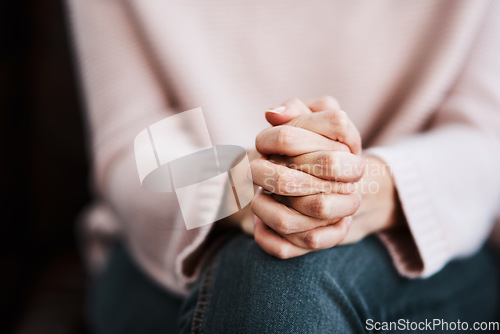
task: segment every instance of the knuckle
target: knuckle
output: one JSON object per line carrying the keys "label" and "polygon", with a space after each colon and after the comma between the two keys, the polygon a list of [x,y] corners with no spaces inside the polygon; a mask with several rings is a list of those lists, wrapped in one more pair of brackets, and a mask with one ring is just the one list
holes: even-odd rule
{"label": "knuckle", "polygon": [[340,167],[338,153],[334,151],[331,151],[321,156],[321,167],[323,171],[327,174],[327,176],[335,177],[340,175]]}
{"label": "knuckle", "polygon": [[283,172],[279,171],[275,173],[273,182],[275,190],[271,192],[275,193],[281,193],[285,187],[286,185],[286,177],[284,177]]}
{"label": "knuckle", "polygon": [[288,218],[285,214],[280,214],[276,219],[275,225],[274,227],[278,233],[285,234],[290,234],[291,232],[291,226],[290,222]]}
{"label": "knuckle", "polygon": [[288,259],[290,256],[290,254],[286,247],[281,246],[276,249],[274,256],[280,259]]}
{"label": "knuckle", "polygon": [[336,124],[337,120],[334,111],[330,111],[332,110],[326,112],[326,120],[327,124],[331,127],[335,127],[337,123]]}
{"label": "knuckle", "polygon": [[322,195],[314,196],[314,198],[311,202],[311,210],[314,216],[318,218],[326,218],[328,215],[327,204],[325,200],[325,195],[321,194]]}
{"label": "knuckle", "polygon": [[328,110],[327,114],[327,118],[329,123],[334,126],[339,126],[337,125],[342,124],[344,117],[341,111],[337,110]]}
{"label": "knuckle", "polygon": [[263,238],[260,231],[256,228],[254,230],[254,239],[256,243],[262,247],[263,245]]}
{"label": "knuckle", "polygon": [[325,108],[332,109],[337,108],[338,106],[338,101],[333,97],[329,95],[328,95],[321,97],[319,100],[320,105]]}
{"label": "knuckle", "polygon": [[318,232],[314,230],[311,230],[306,234],[304,238],[304,242],[308,248],[313,249],[319,249],[321,244],[320,241],[320,236]]}
{"label": "knuckle", "polygon": [[275,193],[283,195],[289,195],[294,193],[295,191],[294,185],[295,183],[292,176],[287,172],[286,172],[282,169],[276,173],[274,181],[275,187],[276,192]]}
{"label": "knuckle", "polygon": [[338,128],[342,130],[347,128],[348,124],[348,118],[345,112],[340,110],[335,110],[331,112],[331,122]]}
{"label": "knuckle", "polygon": [[286,126],[282,126],[278,128],[278,130],[276,140],[276,146],[280,149],[286,149],[291,146],[293,145],[293,132],[291,128]]}

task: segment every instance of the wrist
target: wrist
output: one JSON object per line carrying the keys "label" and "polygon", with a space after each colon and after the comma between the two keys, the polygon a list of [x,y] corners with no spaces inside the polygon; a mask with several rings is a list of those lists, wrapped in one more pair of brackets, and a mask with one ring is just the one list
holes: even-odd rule
{"label": "wrist", "polygon": [[398,227],[402,219],[398,219],[400,213],[399,202],[396,189],[390,167],[385,162],[374,156],[364,156],[365,168],[365,172],[358,184],[358,191],[362,197],[362,203],[358,211],[355,216],[366,218],[368,233],[373,233]]}

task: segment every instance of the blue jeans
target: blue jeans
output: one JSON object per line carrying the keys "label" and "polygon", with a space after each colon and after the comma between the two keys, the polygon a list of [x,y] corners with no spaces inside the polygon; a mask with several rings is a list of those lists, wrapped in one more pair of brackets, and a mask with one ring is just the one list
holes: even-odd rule
{"label": "blue jeans", "polygon": [[[144,333],[176,333],[174,322],[178,325],[181,333],[357,333],[376,332],[375,325],[381,326],[384,321],[421,321],[437,319],[448,322],[467,321],[470,327],[475,322],[500,320],[495,316],[499,306],[499,275],[495,261],[488,249],[483,249],[472,257],[450,263],[439,273],[427,279],[408,280],[397,273],[385,248],[375,237],[369,237],[354,245],[337,247],[288,260],[279,260],[263,252],[250,236],[238,235],[229,241],[206,268],[190,294],[182,301],[172,299],[168,306],[164,290],[150,291],[141,290],[139,298],[136,291],[142,283],[134,282],[115,294],[121,298],[115,305],[103,296],[94,299],[108,300],[107,304],[115,313],[126,313],[127,317],[121,317],[121,321],[128,321],[129,325],[111,324],[118,315],[101,317],[107,327],[107,331],[96,322],[95,331],[107,332],[135,333],[133,328],[142,328]],[[127,300],[136,313],[119,310],[126,308]],[[406,333],[424,333],[428,331],[406,330]],[[140,324],[143,312],[147,314],[147,320]],[[152,315],[159,314],[155,328]],[[440,328],[433,333],[446,332]],[[112,331],[120,325],[121,331]],[[398,333],[402,331],[381,331]],[[128,278],[121,276],[122,281]]]}
{"label": "blue jeans", "polygon": [[409,280],[398,275],[383,245],[374,237],[367,238],[357,244],[333,248],[288,260],[280,260],[270,256],[261,250],[251,238],[241,235],[232,240],[221,250],[213,263],[207,268],[191,293],[185,300],[180,313],[180,325],[183,333],[366,333],[369,319],[379,322],[406,319],[413,321],[440,319],[450,322],[459,320],[471,322],[492,320],[499,305],[498,283],[499,277],[492,259],[484,250],[472,258],[451,263],[440,273],[424,280]]}

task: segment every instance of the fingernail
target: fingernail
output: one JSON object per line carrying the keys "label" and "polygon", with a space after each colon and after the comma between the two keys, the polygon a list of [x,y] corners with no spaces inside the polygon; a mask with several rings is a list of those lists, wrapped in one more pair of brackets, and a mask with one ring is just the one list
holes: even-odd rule
{"label": "fingernail", "polygon": [[285,111],[286,109],[286,107],[284,106],[280,106],[275,108],[271,108],[267,110],[266,109],[266,113],[268,112],[272,113],[279,114]]}
{"label": "fingernail", "polygon": [[254,215],[253,217],[254,225],[254,227],[257,223],[257,218],[258,220],[257,216]]}
{"label": "fingernail", "polygon": [[346,217],[346,223],[349,228],[352,222],[352,217],[350,216],[348,217]]}

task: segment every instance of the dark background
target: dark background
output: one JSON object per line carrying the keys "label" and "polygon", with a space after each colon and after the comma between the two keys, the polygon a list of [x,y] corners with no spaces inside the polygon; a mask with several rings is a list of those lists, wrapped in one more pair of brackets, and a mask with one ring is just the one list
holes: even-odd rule
{"label": "dark background", "polygon": [[89,201],[88,175],[82,107],[67,21],[64,0],[9,0],[0,2],[0,116],[1,135],[0,146],[1,204],[0,222],[0,333],[77,333],[86,332],[84,315],[87,278],[78,251],[78,241],[76,235],[76,218]]}

